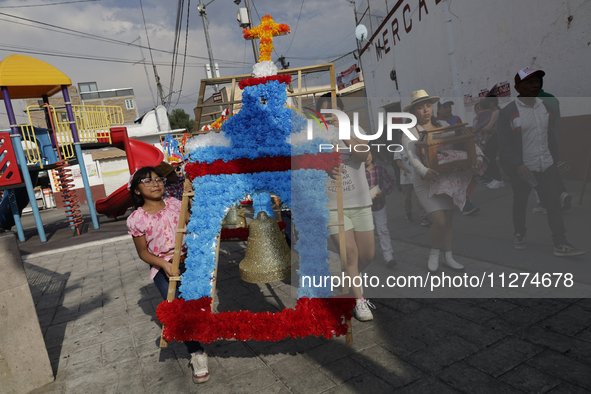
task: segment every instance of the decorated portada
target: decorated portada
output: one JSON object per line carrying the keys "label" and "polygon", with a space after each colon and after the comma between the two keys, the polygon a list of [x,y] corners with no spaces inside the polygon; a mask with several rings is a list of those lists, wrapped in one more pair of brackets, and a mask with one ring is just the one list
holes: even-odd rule
{"label": "decorated portada", "polygon": [[[163,337],[168,341],[184,341],[195,340],[207,343],[220,339],[276,341],[289,337],[324,336],[344,335],[348,328],[342,318],[350,319],[355,302],[354,298],[332,297],[331,287],[313,287],[310,283],[320,283],[323,278],[330,275],[328,260],[330,256],[327,246],[329,218],[326,193],[327,171],[340,163],[340,153],[318,153],[318,144],[334,142],[327,137],[316,136],[310,141],[305,131],[306,119],[287,107],[287,86],[291,81],[291,75],[277,75],[277,69],[270,59],[273,37],[289,33],[288,25],[274,23],[270,15],[264,15],[260,26],[244,31],[244,38],[260,38],[261,61],[253,66],[253,77],[241,80],[239,85],[242,90],[242,110],[223,123],[219,133],[212,132],[192,138],[186,147],[191,157],[184,170],[193,182],[194,195],[191,215],[185,240],[188,251],[180,288],[181,298],[162,302],[157,309],[157,318],[164,324]],[[276,194],[292,211],[292,220],[300,236],[294,248],[298,256],[298,277],[306,276],[316,280],[300,284],[295,310],[287,308],[277,313],[243,311],[212,313],[210,307],[212,300],[212,285],[217,262],[216,249],[222,223],[228,209],[249,194],[262,192]],[[264,255],[267,247],[262,245],[259,251],[251,256],[248,266],[241,264],[241,274],[244,279],[252,282],[277,280],[289,272],[284,266],[276,268],[263,267],[257,261],[257,255]],[[250,238],[266,231],[264,213],[259,213],[262,228],[251,228]]]}

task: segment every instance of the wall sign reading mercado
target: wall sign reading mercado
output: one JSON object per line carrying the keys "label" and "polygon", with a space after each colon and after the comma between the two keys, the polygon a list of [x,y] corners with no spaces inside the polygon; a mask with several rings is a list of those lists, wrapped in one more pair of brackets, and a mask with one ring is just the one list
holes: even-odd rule
{"label": "wall sign reading mercado", "polygon": [[[411,15],[411,11],[410,1],[399,0],[388,14],[369,40],[359,55],[364,53],[372,43],[376,40],[374,45],[383,49],[375,51],[378,62],[382,59],[383,55],[390,52],[391,46],[395,46],[397,42],[401,42],[401,35],[410,33],[413,27],[413,20]],[[419,22],[423,20],[423,12],[426,16],[429,12],[427,4],[427,0],[419,0],[418,4]],[[402,15],[392,18],[393,16],[402,6]],[[444,0],[433,0],[435,6]]]}

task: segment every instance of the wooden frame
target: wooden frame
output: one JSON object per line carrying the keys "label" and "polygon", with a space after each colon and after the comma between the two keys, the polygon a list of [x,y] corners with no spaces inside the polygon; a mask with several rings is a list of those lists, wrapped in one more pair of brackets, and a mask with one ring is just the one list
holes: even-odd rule
{"label": "wooden frame", "polygon": [[[193,134],[200,134],[201,126],[206,123],[211,123],[201,119],[204,116],[208,116],[222,113],[220,111],[203,115],[203,108],[223,106],[230,106],[230,116],[233,116],[234,105],[242,102],[235,100],[234,93],[236,84],[243,79],[252,78],[252,74],[244,74],[234,76],[206,79],[202,79],[197,104],[195,108],[195,124]],[[279,70],[277,74],[282,75],[286,74],[298,77],[298,88],[296,92],[288,93],[288,97],[299,97],[318,93],[327,92],[326,88],[311,89],[304,91],[302,89],[302,76],[307,74],[321,72],[330,72],[331,87],[329,88],[332,98],[332,107],[337,109],[336,98],[336,81],[334,63],[328,63],[326,64],[296,68],[283,70]],[[218,85],[231,84],[231,90],[229,100],[221,102],[204,104],[205,98],[205,91],[208,86]],[[301,100],[298,105],[298,110],[301,114]]]}
{"label": "wooden frame", "polygon": [[[464,170],[476,164],[476,160],[475,135],[468,129],[465,123],[435,129],[427,131],[427,134],[420,141],[415,143],[418,155],[425,166],[440,173],[444,173]],[[438,155],[438,147],[454,144],[461,144],[466,144],[467,158],[447,163],[439,164]],[[445,133],[463,131],[464,135],[458,135],[435,140],[434,136]]]}
{"label": "wooden frame", "polygon": [[[234,105],[241,101],[234,101],[234,94],[236,82],[246,78],[251,78],[250,74],[236,76],[206,79],[201,80],[201,84],[196,111],[196,125],[193,134],[198,134],[201,127],[202,110],[206,107],[230,105],[230,117],[233,113]],[[310,73],[329,71],[331,84],[330,90],[332,107],[337,109],[336,90],[336,80],[333,63],[326,64],[278,71],[279,75],[286,74],[297,75],[298,81],[298,91],[293,93],[288,93],[288,97],[299,97],[327,91],[327,88],[302,91],[302,75]],[[339,237],[341,264],[341,270],[346,273],[347,269],[346,242],[345,236],[342,188],[341,178],[339,174],[336,184],[330,184],[330,187],[337,187],[337,209],[338,221],[329,223],[329,226],[339,226]],[[176,242],[175,253],[173,260],[173,271],[178,270],[183,236],[186,232],[185,225],[186,219],[185,215],[188,207],[189,199],[193,195],[191,182],[187,178],[185,182],[185,190],[183,197]],[[203,104],[206,86],[224,84],[231,83],[232,88],[229,100],[227,102]],[[214,307],[217,272],[219,261],[220,238],[218,235],[216,253],[216,266],[214,271],[212,291],[212,300],[211,307],[213,313]],[[176,282],[180,281],[180,277],[170,278],[167,301],[171,301],[175,298],[176,290]],[[348,329],[346,336],[346,344],[353,344],[352,328],[351,319],[345,319]],[[167,341],[161,336],[160,347],[167,347]],[[343,287],[343,294],[347,294],[349,290],[344,282]],[[298,104],[298,109],[301,114],[301,99]]]}

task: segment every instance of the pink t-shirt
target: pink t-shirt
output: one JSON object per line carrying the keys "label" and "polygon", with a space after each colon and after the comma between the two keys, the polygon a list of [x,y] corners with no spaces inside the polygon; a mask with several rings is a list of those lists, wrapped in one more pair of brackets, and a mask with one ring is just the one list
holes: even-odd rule
{"label": "pink t-shirt", "polygon": [[[154,214],[149,214],[140,207],[135,210],[127,219],[128,233],[134,237],[145,236],[148,249],[150,253],[167,261],[169,261],[173,258],[173,254],[166,254],[174,251],[179,217],[180,217],[181,201],[171,197],[163,199],[166,205],[164,209]],[[150,279],[154,278],[160,269],[159,267],[151,266]]]}

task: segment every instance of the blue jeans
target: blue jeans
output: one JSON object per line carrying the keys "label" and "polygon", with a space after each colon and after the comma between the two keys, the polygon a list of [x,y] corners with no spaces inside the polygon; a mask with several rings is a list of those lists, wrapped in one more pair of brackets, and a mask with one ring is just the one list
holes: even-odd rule
{"label": "blue jeans", "polygon": [[[168,278],[161,268],[153,280],[163,299],[166,300],[168,292],[169,282]],[[205,351],[201,344],[197,341],[186,341],[185,344],[189,353],[191,354],[198,351]],[[177,285],[175,297],[179,299],[180,293]]]}

